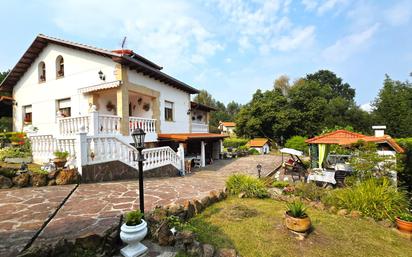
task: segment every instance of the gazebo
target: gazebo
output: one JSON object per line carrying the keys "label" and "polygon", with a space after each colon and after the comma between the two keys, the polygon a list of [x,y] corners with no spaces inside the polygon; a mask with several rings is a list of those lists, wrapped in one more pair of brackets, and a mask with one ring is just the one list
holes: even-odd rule
{"label": "gazebo", "polygon": [[358,133],[353,132],[346,130],[338,130],[318,136],[308,139],[305,142],[309,144],[309,147],[311,159],[311,168],[322,168],[325,161],[328,155],[329,151],[329,146],[332,145],[348,146],[361,140],[367,142],[372,142],[377,144],[378,148],[378,154],[383,155],[394,155],[397,153],[403,153],[404,151],[390,136],[383,133],[384,126],[379,126],[379,130],[375,130],[375,136],[369,136]]}

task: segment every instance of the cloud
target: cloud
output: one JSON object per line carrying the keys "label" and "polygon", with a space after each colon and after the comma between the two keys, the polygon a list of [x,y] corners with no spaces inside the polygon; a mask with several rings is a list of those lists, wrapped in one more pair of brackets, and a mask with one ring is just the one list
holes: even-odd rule
{"label": "cloud", "polygon": [[234,34],[240,51],[243,52],[252,48],[258,49],[263,54],[267,54],[271,51],[288,51],[302,47],[301,42],[306,39],[315,39],[315,27],[312,25],[302,26],[298,26],[293,23],[289,16],[285,15],[289,10],[291,1],[289,0],[282,2],[278,0],[257,1],[248,2],[237,0],[215,0],[218,10],[223,14],[222,17],[227,24],[228,30]]}
{"label": "cloud", "polygon": [[306,10],[310,11],[315,10],[318,5],[318,4],[317,0],[302,0],[302,4],[305,6],[305,10]]}
{"label": "cloud", "polygon": [[361,106],[360,104],[360,109],[361,109],[367,112],[371,112],[372,111],[372,107],[370,102],[369,102],[362,104]]}
{"label": "cloud", "polygon": [[410,19],[412,14],[412,3],[409,1],[402,1],[397,3],[390,8],[385,12],[385,17],[386,19],[391,25],[396,26],[407,24]]}
{"label": "cloud", "polygon": [[377,23],[371,26],[364,30],[356,33],[351,34],[343,38],[338,40],[332,45],[326,48],[322,53],[323,58],[329,61],[336,62],[340,62],[344,61],[362,49],[370,40],[379,29],[379,24]]}
{"label": "cloud", "polygon": [[321,15],[322,14],[326,13],[326,12],[331,10],[335,8],[340,5],[343,5],[347,3],[347,0],[326,0],[322,2],[324,3],[319,4],[318,8],[317,9],[317,13]]}
{"label": "cloud", "polygon": [[214,33],[204,25],[198,17],[198,9],[190,2],[179,0],[174,1],[160,0],[154,6],[151,0],[143,0],[107,1],[103,3],[99,0],[84,1],[80,0],[71,0],[63,2],[57,1],[53,3],[56,24],[64,31],[79,35],[93,33],[95,37],[118,37],[119,41],[123,36],[127,36],[127,47],[133,49],[163,66],[168,70],[180,72],[189,69],[195,65],[206,63],[206,60],[225,47],[218,42]]}

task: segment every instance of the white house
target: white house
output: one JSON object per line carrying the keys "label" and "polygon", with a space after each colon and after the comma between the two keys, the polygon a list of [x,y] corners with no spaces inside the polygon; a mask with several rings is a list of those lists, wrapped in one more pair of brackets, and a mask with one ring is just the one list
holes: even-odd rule
{"label": "white house", "polygon": [[33,157],[36,162],[43,162],[51,158],[54,150],[66,150],[75,156],[80,172],[83,166],[117,160],[135,168],[134,148],[130,146],[131,141],[130,133],[137,128],[142,128],[146,133],[145,170],[171,164],[182,171],[185,152],[188,148],[200,155],[204,166],[208,158],[217,158],[216,152],[220,152],[220,141],[223,137],[219,134],[211,134],[208,129],[209,113],[213,108],[191,102],[191,95],[200,91],[162,72],[162,67],[131,51],[123,49],[110,51],[39,34],[0,86],[0,91],[12,92],[13,102],[13,130],[18,131],[29,131],[32,143]]}
{"label": "white house", "polygon": [[230,135],[235,134],[234,129],[235,131],[236,123],[234,122],[224,122],[220,121],[219,124],[218,128],[221,132],[222,134],[226,134]]}
{"label": "white house", "polygon": [[270,143],[268,139],[264,138],[256,138],[251,140],[247,143],[248,148],[249,147],[255,149],[261,154],[268,154],[270,151]]}

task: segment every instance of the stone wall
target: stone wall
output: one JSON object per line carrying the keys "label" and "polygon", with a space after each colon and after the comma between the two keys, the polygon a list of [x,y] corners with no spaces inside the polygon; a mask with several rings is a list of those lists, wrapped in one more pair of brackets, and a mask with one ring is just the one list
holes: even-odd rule
{"label": "stone wall", "polygon": [[[84,183],[89,183],[109,181],[125,180],[136,179],[138,178],[138,171],[135,169],[119,161],[113,161],[109,162],[97,164],[82,166],[82,177],[81,181]],[[162,167],[150,170],[144,172],[144,177],[169,177],[178,176],[179,172],[175,167],[171,165],[167,165]]]}

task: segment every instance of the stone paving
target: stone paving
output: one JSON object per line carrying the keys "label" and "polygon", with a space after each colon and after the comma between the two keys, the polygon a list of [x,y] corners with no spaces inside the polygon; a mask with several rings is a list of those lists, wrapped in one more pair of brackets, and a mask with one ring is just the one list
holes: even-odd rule
{"label": "stone paving", "polygon": [[[43,231],[35,243],[54,242],[61,238],[71,239],[88,234],[100,234],[108,228],[119,221],[119,217],[126,211],[138,208],[138,190],[137,181],[121,181],[115,182],[88,184],[81,184]],[[149,210],[158,205],[166,205],[172,203],[181,203],[187,199],[200,199],[207,195],[213,190],[221,190],[227,177],[231,174],[238,172],[243,172],[257,175],[256,165],[261,162],[263,175],[274,169],[280,162],[280,157],[271,155],[251,156],[230,160],[222,160],[197,171],[184,177],[158,178],[145,179],[145,209]],[[9,215],[4,217],[3,206],[1,209],[0,224],[3,230],[14,237],[25,243],[20,248],[24,246],[37,229],[41,227],[41,223],[47,218],[47,214],[37,218],[39,223],[32,227],[33,234],[25,234],[18,230],[19,226],[14,219],[14,214],[23,212],[37,205],[44,204],[50,212],[58,203],[58,198],[62,193],[61,200],[69,192],[71,187],[54,186],[42,188],[31,188],[16,190],[0,190],[0,204],[9,201],[11,206],[16,205],[14,209],[8,211]],[[24,218],[29,224],[33,224],[32,211]],[[6,232],[2,244],[16,244],[6,238]],[[34,197],[22,199],[14,195],[24,196],[26,193]],[[10,248],[0,244],[1,250]],[[36,199],[33,203],[27,202],[28,199]],[[40,193],[41,197],[33,196]]]}
{"label": "stone paving", "polygon": [[4,190],[0,190],[0,256],[4,257],[17,255],[41,227],[48,218],[56,209],[67,195],[71,192],[75,185],[68,185],[66,186],[47,187],[35,188],[28,188]]}

